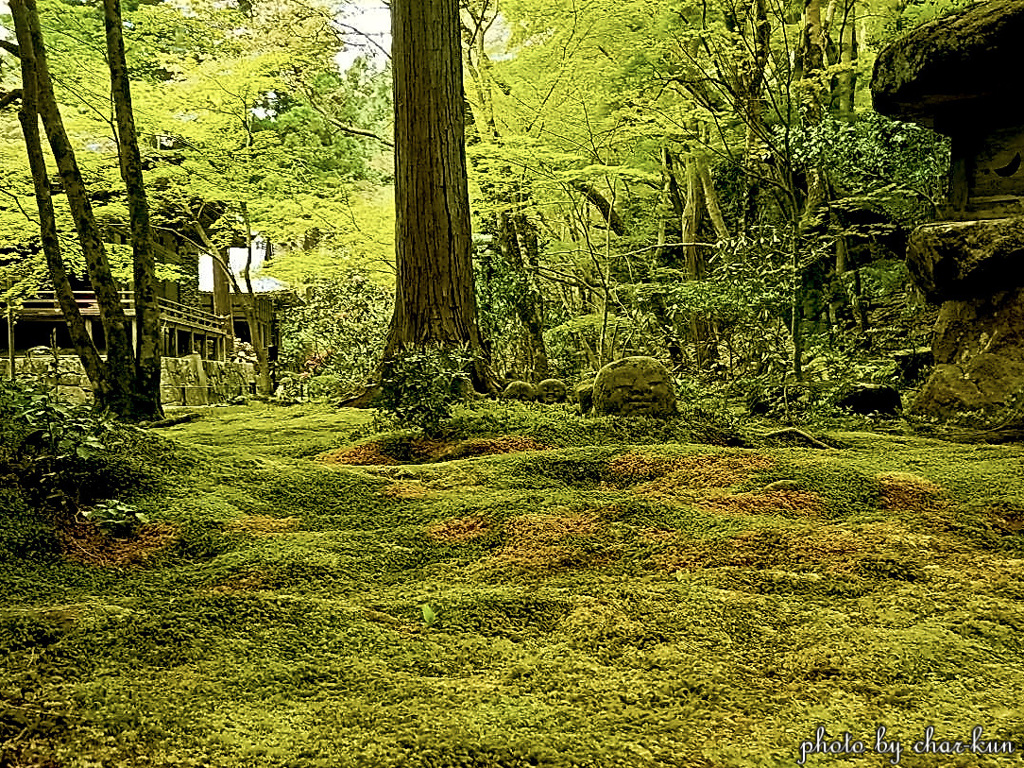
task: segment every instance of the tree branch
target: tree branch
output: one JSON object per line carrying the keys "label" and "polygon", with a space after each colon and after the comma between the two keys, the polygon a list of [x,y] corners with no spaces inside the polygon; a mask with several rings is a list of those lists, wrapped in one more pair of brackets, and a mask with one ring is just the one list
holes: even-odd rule
{"label": "tree branch", "polygon": [[318,99],[313,89],[303,84],[300,86],[307,97],[310,106],[328,122],[332,127],[341,132],[349,135],[360,136],[374,139],[386,146],[390,148],[394,146],[393,142],[379,136],[375,133],[367,129],[364,129],[349,125],[338,120],[330,115],[322,105],[318,103]]}
{"label": "tree branch", "polygon": [[19,46],[11,42],[0,39],[0,50],[3,50],[20,59],[21,55]]}
{"label": "tree branch", "polygon": [[22,99],[23,93],[22,89],[16,89],[9,92],[0,92],[0,109],[2,109],[17,101]]}
{"label": "tree branch", "polygon": [[572,181],[571,186],[579,192],[598,209],[613,232],[621,237],[625,232],[625,227],[619,215],[609,201],[592,185],[582,181]]}

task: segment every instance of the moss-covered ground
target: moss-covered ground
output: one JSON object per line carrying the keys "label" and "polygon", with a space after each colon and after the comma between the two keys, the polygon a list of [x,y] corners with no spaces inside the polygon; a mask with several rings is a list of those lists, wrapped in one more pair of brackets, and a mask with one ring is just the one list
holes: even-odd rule
{"label": "moss-covered ground", "polygon": [[[228,768],[794,766],[823,726],[832,754],[805,754],[807,765],[1003,766],[1020,764],[1024,746],[1024,447],[956,444],[893,434],[834,432],[824,436],[836,449],[728,446],[638,439],[638,428],[502,406],[462,420],[463,445],[433,447],[431,455],[464,456],[443,462],[401,463],[402,435],[371,439],[370,413],[306,406],[208,409],[198,421],[160,431],[177,445],[149,460],[160,486],[129,498],[154,521],[124,552],[88,536],[65,536],[64,551],[0,562],[0,765],[72,768]],[[878,728],[903,751],[879,755]]]}

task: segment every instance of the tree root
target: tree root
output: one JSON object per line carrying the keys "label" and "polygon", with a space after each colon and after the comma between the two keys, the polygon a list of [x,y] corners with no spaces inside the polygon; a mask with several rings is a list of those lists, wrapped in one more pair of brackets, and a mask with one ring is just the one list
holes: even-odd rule
{"label": "tree root", "polygon": [[184,423],[188,423],[202,418],[202,414],[197,412],[191,412],[170,417],[160,420],[152,422],[141,422],[139,426],[147,428],[164,428]]}
{"label": "tree root", "polygon": [[782,429],[770,432],[761,437],[765,440],[777,440],[781,438],[794,438],[807,444],[812,447],[821,449],[830,450],[834,448],[807,433],[796,428],[789,427]]}

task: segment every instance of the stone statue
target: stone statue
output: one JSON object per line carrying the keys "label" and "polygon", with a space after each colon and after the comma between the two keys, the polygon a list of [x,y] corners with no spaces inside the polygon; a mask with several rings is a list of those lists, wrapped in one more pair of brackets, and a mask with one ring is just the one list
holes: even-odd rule
{"label": "stone statue", "polygon": [[502,394],[502,399],[507,400],[516,400],[524,402],[532,402],[536,400],[538,393],[536,388],[528,382],[516,380],[509,383]]}
{"label": "stone statue", "polygon": [[555,404],[565,402],[567,395],[567,389],[565,383],[557,379],[546,379],[537,384],[538,396],[538,400],[546,404]]}
{"label": "stone statue", "polygon": [[598,372],[593,391],[594,408],[599,415],[648,416],[667,418],[676,415],[674,384],[669,371],[656,359],[644,355],[624,358],[606,365]]}

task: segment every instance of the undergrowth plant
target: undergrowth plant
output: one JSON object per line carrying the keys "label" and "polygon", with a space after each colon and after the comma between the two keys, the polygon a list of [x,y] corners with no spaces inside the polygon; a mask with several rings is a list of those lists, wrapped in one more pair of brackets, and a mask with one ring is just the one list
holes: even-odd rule
{"label": "undergrowth plant", "polygon": [[395,420],[399,426],[410,426],[422,429],[430,438],[440,435],[442,423],[451,417],[452,406],[460,400],[459,382],[470,382],[466,369],[473,357],[465,350],[428,347],[402,353],[385,362],[382,368],[380,390],[375,404],[378,409]]}
{"label": "undergrowth plant", "polygon": [[118,537],[128,536],[141,525],[148,522],[149,518],[131,505],[115,499],[106,499],[98,502],[91,508],[82,511],[82,516],[96,524],[99,528],[105,532]]}
{"label": "undergrowth plant", "polygon": [[147,452],[155,449],[154,440],[136,428],[123,425],[87,405],[65,402],[47,389],[46,383],[34,377],[0,382],[0,473],[15,478],[22,494],[31,505],[60,524],[70,523],[79,509],[90,505],[114,491],[142,492],[154,482],[143,468]]}

